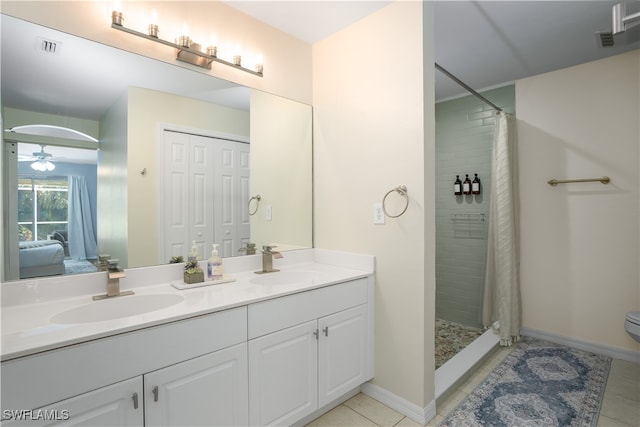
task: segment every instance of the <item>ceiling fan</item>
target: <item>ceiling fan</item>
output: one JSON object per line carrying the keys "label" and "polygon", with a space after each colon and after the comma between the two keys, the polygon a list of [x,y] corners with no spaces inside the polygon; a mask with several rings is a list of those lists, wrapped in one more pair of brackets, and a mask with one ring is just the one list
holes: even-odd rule
{"label": "ceiling fan", "polygon": [[41,145],[41,151],[33,152],[31,157],[24,159],[25,160],[33,160],[30,166],[33,169],[40,172],[51,171],[55,169],[55,164],[53,163],[52,154],[45,152],[45,145]]}

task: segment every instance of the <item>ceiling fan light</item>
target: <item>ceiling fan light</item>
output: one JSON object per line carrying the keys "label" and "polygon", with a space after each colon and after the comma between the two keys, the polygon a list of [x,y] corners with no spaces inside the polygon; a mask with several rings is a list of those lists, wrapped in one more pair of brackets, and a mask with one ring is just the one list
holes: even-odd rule
{"label": "ceiling fan light", "polygon": [[31,168],[37,171],[43,171],[46,169],[45,167],[39,159],[31,164]]}
{"label": "ceiling fan light", "polygon": [[39,159],[34,162],[30,165],[32,169],[41,172],[47,171],[51,171],[55,169],[55,165],[51,162],[47,160],[43,159]]}

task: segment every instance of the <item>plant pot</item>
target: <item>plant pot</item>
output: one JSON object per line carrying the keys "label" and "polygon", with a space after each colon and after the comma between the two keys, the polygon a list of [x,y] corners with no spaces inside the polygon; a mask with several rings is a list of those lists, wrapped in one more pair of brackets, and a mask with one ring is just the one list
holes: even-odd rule
{"label": "plant pot", "polygon": [[188,284],[192,284],[204,282],[204,271],[199,271],[201,272],[191,273],[184,272],[183,277],[184,282]]}

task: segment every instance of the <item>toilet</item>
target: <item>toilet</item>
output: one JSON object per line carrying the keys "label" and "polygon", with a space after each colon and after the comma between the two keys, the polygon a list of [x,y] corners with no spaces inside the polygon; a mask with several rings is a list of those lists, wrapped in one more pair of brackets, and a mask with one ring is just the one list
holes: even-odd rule
{"label": "toilet", "polygon": [[636,341],[640,342],[640,311],[634,311],[626,314],[625,323],[625,329]]}

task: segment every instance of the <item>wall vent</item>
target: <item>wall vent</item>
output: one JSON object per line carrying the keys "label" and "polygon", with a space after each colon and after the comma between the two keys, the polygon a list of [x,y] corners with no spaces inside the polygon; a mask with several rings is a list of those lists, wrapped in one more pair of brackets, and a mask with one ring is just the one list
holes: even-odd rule
{"label": "wall vent", "polygon": [[50,54],[55,54],[60,52],[62,45],[62,43],[54,40],[42,38],[37,38],[37,50],[43,53]]}
{"label": "wall vent", "polygon": [[599,47],[605,48],[609,47],[613,47],[615,43],[614,40],[613,34],[610,32],[606,32],[602,31],[604,32],[597,32],[596,35],[596,39]]}

